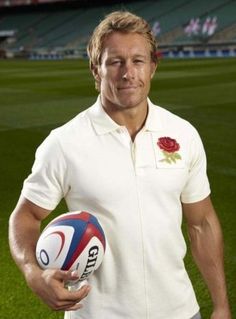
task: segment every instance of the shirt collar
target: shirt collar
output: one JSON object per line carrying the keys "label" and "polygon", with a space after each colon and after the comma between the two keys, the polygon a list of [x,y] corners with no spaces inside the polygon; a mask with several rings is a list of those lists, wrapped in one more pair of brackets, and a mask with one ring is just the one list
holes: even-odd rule
{"label": "shirt collar", "polygon": [[155,105],[151,102],[149,98],[148,99],[148,115],[144,126],[144,130],[149,131],[153,131],[153,132],[162,130],[163,128],[163,121],[164,121],[160,106]]}
{"label": "shirt collar", "polygon": [[[114,121],[112,119],[105,111],[102,106],[100,96],[98,96],[98,98],[94,105],[88,110],[89,114],[89,117],[92,122],[92,123],[97,134],[100,135],[106,134],[116,130],[123,127],[119,125]],[[155,105],[148,99],[148,114],[143,130],[146,131],[158,131],[162,129],[162,125],[161,112],[159,112],[159,107]]]}

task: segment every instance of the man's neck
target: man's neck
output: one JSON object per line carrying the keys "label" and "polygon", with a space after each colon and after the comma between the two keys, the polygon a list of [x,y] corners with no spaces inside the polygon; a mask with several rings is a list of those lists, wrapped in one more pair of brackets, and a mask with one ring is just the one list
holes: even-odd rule
{"label": "man's neck", "polygon": [[145,123],[147,117],[148,111],[148,105],[145,106],[147,107],[136,107],[121,109],[123,108],[111,107],[103,107],[105,111],[118,125],[126,127],[131,137],[131,138],[133,142],[135,138],[138,133],[143,127]]}

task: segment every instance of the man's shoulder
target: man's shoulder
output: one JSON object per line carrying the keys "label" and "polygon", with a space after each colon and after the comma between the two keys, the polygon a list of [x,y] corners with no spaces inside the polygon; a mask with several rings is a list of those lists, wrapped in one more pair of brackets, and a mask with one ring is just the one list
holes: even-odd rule
{"label": "man's shoulder", "polygon": [[77,138],[79,135],[81,139],[81,137],[88,134],[92,132],[91,122],[89,116],[88,117],[89,111],[93,106],[90,106],[90,107],[83,111],[79,113],[73,118],[64,124],[54,129],[53,129],[51,133],[55,136],[56,136],[62,140],[69,138]]}
{"label": "man's shoulder", "polygon": [[178,132],[185,132],[190,133],[190,132],[194,133],[196,132],[196,128],[187,120],[176,114],[170,110],[167,109],[157,105],[152,104],[152,108],[156,118],[161,120],[162,126],[164,130],[170,130],[168,129],[174,130],[178,130]]}

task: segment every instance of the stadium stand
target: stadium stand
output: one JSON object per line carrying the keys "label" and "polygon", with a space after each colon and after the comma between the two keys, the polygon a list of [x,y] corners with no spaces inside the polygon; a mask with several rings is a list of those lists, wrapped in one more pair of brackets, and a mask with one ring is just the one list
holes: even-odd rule
{"label": "stadium stand", "polygon": [[[157,36],[159,42],[159,46],[163,53],[185,50],[186,46],[193,52],[198,49],[209,48],[229,50],[230,54],[235,53],[236,41],[236,0],[216,0],[207,2],[204,0],[176,0],[140,1],[136,0],[127,2],[109,1],[109,4],[92,5],[63,6],[55,5],[51,7],[35,5],[30,8],[18,10],[3,10],[0,14],[0,48],[14,56],[25,54],[32,57],[41,56],[50,56],[50,52],[57,58],[64,56],[86,56],[86,45],[89,37],[92,31],[102,17],[106,14],[115,10],[126,9],[142,16],[149,21],[150,25],[158,24],[159,28]],[[206,19],[215,19],[216,24],[214,33],[210,34],[202,32],[203,25]],[[192,18],[197,24],[198,31],[193,34],[186,34],[185,30]],[[8,37],[3,35],[8,31],[14,31],[14,36]]]}
{"label": "stadium stand", "polygon": [[[235,20],[236,4],[234,1],[229,1],[227,2],[220,0],[211,3],[211,6],[207,6],[207,12],[203,10],[199,12],[200,11],[191,12],[193,17],[200,17],[200,26],[208,16],[217,17],[218,22],[217,27],[218,38],[221,31],[224,30],[228,35],[228,27],[232,28],[235,24]],[[206,40],[210,43],[214,43],[214,41],[216,34],[207,39],[199,32],[196,37],[189,39],[184,33],[184,28],[182,27],[180,36],[173,39],[172,43],[186,44],[199,43],[207,41]],[[227,41],[223,34],[220,40],[221,43]],[[202,8],[204,9],[204,0],[198,2],[198,4],[202,4]],[[186,24],[187,21],[182,21],[182,26]],[[228,41],[232,37],[229,35]],[[190,16],[192,15],[187,15]]]}

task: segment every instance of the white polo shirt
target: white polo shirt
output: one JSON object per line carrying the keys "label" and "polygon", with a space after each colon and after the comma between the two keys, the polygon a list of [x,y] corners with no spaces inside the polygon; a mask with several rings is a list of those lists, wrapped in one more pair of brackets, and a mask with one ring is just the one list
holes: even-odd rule
{"label": "white polo shirt", "polygon": [[[90,279],[92,290],[85,300],[83,309],[71,313],[71,318],[90,319],[190,319],[199,309],[192,286],[185,269],[183,261],[186,251],[186,245],[181,230],[182,215],[181,202],[188,203],[200,201],[209,195],[210,191],[206,171],[206,160],[202,143],[196,130],[186,121],[148,101],[149,109],[145,125],[132,142],[127,129],[115,123],[104,111],[99,98],[94,105],[63,126],[52,131],[36,152],[36,159],[30,176],[25,180],[22,193],[26,198],[45,209],[53,210],[64,196],[69,211],[86,210],[96,215],[103,227],[107,241],[107,246],[104,260],[101,266]],[[159,144],[163,137],[179,147],[176,151],[169,152]]]}

